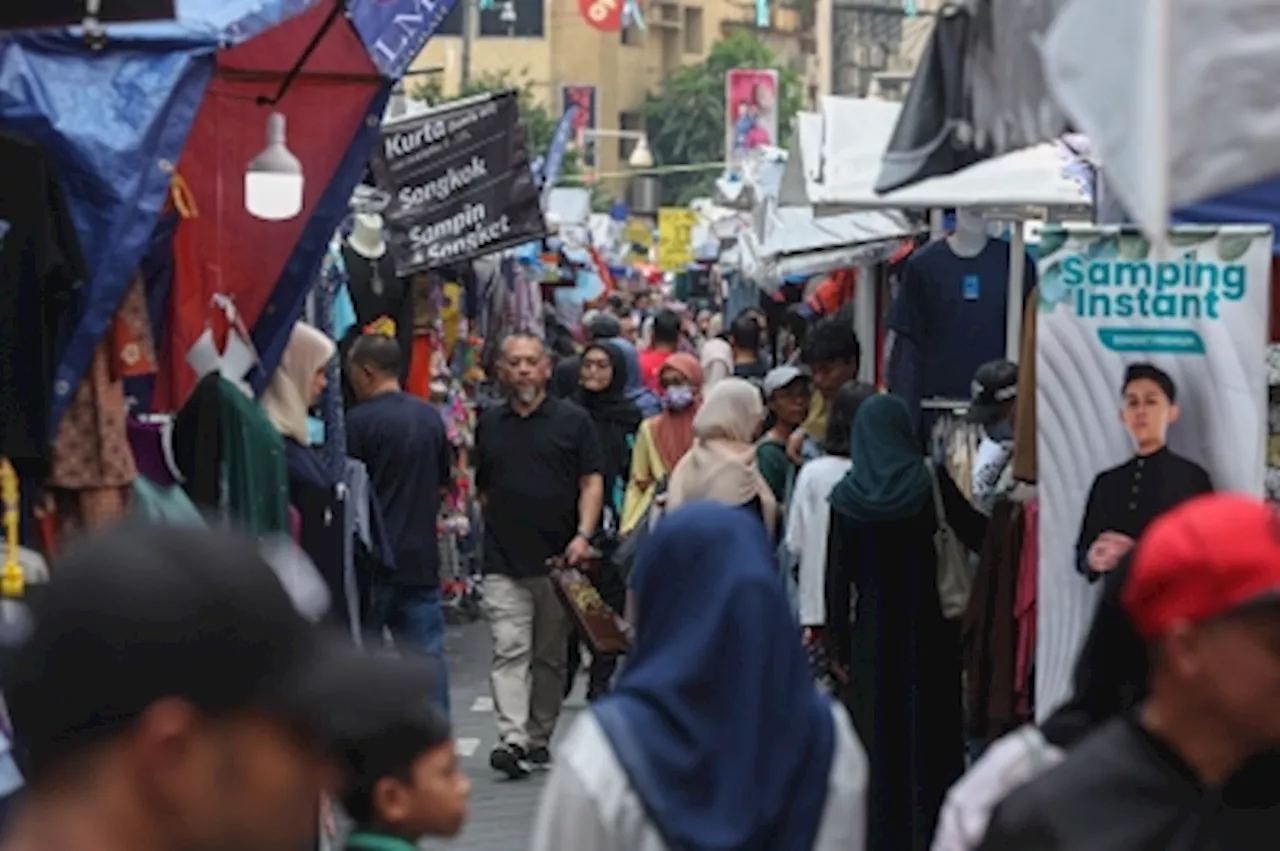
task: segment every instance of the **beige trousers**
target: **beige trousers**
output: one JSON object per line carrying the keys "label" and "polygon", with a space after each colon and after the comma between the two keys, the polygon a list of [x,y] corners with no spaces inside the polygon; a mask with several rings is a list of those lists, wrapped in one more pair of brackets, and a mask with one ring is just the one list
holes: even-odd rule
{"label": "beige trousers", "polygon": [[484,578],[484,602],[492,632],[493,654],[491,681],[497,725],[502,742],[526,749],[549,746],[562,703],[567,668],[567,644],[572,624],[548,578],[515,579],[499,575],[489,575]]}

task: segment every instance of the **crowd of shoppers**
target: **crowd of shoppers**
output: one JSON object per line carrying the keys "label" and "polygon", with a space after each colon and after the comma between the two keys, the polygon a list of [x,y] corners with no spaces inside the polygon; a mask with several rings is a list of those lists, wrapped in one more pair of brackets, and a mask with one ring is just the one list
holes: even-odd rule
{"label": "crowd of shoppers", "polygon": [[[1274,508],[1240,495],[1196,495],[1154,520],[1102,580],[1105,592],[1076,669],[1074,697],[1043,723],[1001,739],[965,774],[960,625],[943,604],[941,535],[974,552],[986,538],[990,496],[1006,490],[1017,366],[993,361],[975,374],[971,417],[985,429],[969,502],[943,466],[929,463],[904,402],[855,380],[862,352],[848,322],[820,321],[794,363],[771,367],[755,313],[734,318],[723,341],[715,315],[696,323],[660,310],[641,350],[625,334],[642,316],[590,316],[581,349],[555,363],[540,337],[516,333],[502,342],[497,369],[507,399],[481,416],[473,457],[484,522],[485,603],[493,641],[491,684],[500,739],[488,762],[511,780],[551,768],[529,844],[534,851],[721,849],[919,851],[1124,851],[1151,848],[1264,848],[1280,825],[1280,606],[1280,522]],[[394,338],[370,334],[355,341],[344,364],[359,404],[346,419],[347,452],[366,466],[385,554],[355,595],[368,601],[369,638],[391,637],[400,654],[370,653],[328,633],[325,616],[257,545],[220,530],[122,525],[60,553],[48,586],[19,617],[0,669],[26,787],[4,840],[13,851],[218,847],[295,851],[314,842],[323,800],[340,800],[357,827],[345,844],[355,851],[406,849],[423,838],[455,836],[466,821],[468,786],[451,735],[435,515],[449,487],[450,447],[439,413],[400,390],[401,353]],[[294,506],[321,505],[336,479],[313,440],[307,412],[324,390],[334,345],[315,329],[297,324],[261,404],[284,442]],[[587,708],[551,754],[562,703],[579,669],[582,643],[549,574],[553,560],[582,568],[609,606],[631,618],[633,645],[626,659],[591,653]],[[322,513],[302,512],[301,540],[331,590],[323,548],[334,532]],[[608,555],[643,532],[634,563],[623,566]]]}

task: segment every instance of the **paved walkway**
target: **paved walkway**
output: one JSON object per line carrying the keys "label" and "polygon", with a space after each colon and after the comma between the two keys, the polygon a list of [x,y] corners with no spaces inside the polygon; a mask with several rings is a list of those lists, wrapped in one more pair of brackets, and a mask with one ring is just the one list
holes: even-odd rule
{"label": "paved walkway", "polygon": [[[488,764],[489,754],[497,739],[488,674],[491,649],[488,624],[482,621],[459,627],[450,627],[447,646],[449,663],[453,721],[462,765],[473,783],[469,823],[461,837],[449,843],[430,843],[425,847],[442,851],[523,851],[527,848],[530,831],[545,778],[540,772],[524,780],[512,781],[493,773]],[[563,734],[577,712],[586,706],[581,681],[566,705],[557,732]]]}

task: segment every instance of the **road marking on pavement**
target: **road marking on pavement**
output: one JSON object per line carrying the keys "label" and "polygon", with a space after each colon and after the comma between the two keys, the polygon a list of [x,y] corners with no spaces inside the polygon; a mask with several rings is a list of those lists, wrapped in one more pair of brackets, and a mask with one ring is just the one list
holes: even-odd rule
{"label": "road marking on pavement", "polygon": [[483,712],[490,713],[494,711],[494,705],[493,698],[488,696],[480,696],[475,699],[471,707],[471,712]]}
{"label": "road marking on pavement", "polygon": [[481,742],[480,738],[457,738],[455,745],[455,749],[458,756],[465,758],[471,757],[476,753],[480,746]]}

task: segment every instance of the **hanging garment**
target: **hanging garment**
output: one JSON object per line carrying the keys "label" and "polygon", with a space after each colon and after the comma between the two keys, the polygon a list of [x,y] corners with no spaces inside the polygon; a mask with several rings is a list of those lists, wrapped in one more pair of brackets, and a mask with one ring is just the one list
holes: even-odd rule
{"label": "hanging garment", "polygon": [[952,418],[949,428],[946,450],[946,461],[948,473],[957,485],[967,501],[974,502],[973,485],[973,471],[976,463],[978,447],[981,437],[979,429],[975,425]]}
{"label": "hanging garment", "polygon": [[138,474],[127,430],[123,379],[127,374],[136,377],[155,371],[155,361],[142,277],[136,277],[126,293],[113,327],[97,345],[89,368],[61,421],[53,445],[52,465],[47,483],[57,502],[65,531],[94,531],[123,517],[128,505],[129,489]]}
{"label": "hanging garment", "polygon": [[160,486],[144,476],[138,476],[133,483],[131,505],[134,513],[151,523],[159,524],[201,527],[207,526],[207,522],[179,485]]}
{"label": "hanging garment", "polygon": [[415,335],[420,335],[433,329],[439,312],[439,291],[444,279],[436,271],[413,274],[410,279],[413,304],[413,328]]}
{"label": "hanging garment", "polygon": [[953,8],[939,15],[914,75],[912,84],[887,147],[875,185],[876,192],[888,192],[928,178],[961,170],[981,159],[983,155],[973,147],[966,88],[970,61],[967,55],[969,15]]}
{"label": "hanging garment", "polygon": [[187,493],[198,507],[230,519],[252,535],[288,534],[289,481],[282,437],[256,403],[215,371],[201,380],[175,419],[174,434],[175,457],[184,476]]}
{"label": "hanging garment", "polygon": [[166,363],[166,353],[170,343],[167,324],[169,319],[174,271],[173,240],[181,218],[176,209],[169,208],[162,215],[153,233],[146,253],[139,265],[139,273],[143,279],[147,312],[154,344],[157,367],[152,373],[125,379],[125,396],[133,402],[131,410],[135,412],[153,411],[159,364]]}
{"label": "hanging garment", "polygon": [[292,439],[284,438],[284,450],[287,461],[290,504],[301,515],[301,533],[299,545],[316,567],[327,586],[330,602],[327,617],[330,624],[352,632],[358,641],[359,630],[358,596],[348,586],[352,538],[347,535],[348,524],[345,483],[331,475],[320,452],[315,448],[303,446]]}
{"label": "hanging garment", "polygon": [[1034,681],[1032,675],[1036,646],[1039,543],[1038,536],[1039,502],[1034,498],[1023,505],[1024,520],[1022,549],[1019,559],[1014,615],[1017,639],[1014,686],[1018,702],[1018,711],[1021,717],[1034,718]]}
{"label": "hanging garment", "polygon": [[[312,438],[313,445],[320,445],[325,464],[332,476],[339,477],[344,473],[346,456],[345,407],[342,390],[343,376],[341,361],[335,357],[330,357],[325,366],[326,384],[320,400],[322,427],[319,434]],[[337,307],[338,294],[346,287],[345,264],[340,252],[331,244],[322,265],[321,274],[313,293],[320,323],[316,327],[333,340],[341,339],[338,330],[339,322]]]}
{"label": "hanging garment", "polygon": [[58,333],[73,303],[76,284],[88,277],[79,242],[58,178],[48,158],[37,145],[19,137],[0,132],[0,456],[11,459],[22,475],[24,468],[45,472],[49,461],[49,412],[52,407]]}
{"label": "hanging garment", "polygon": [[1033,483],[1037,482],[1036,395],[1036,349],[1038,312],[1038,287],[1030,291],[1024,311],[1018,369],[1018,393],[1016,403],[1013,475],[1019,481]]}
{"label": "hanging garment", "polygon": [[168,461],[164,444],[165,439],[164,428],[161,424],[141,423],[128,419],[126,430],[132,454],[139,474],[157,485],[166,486],[175,484],[176,480]]}
{"label": "hanging garment", "polygon": [[980,556],[980,564],[963,624],[964,663],[969,711],[968,732],[970,738],[989,743],[1019,726],[1025,720],[1017,711],[1015,680],[1017,645],[1015,610],[1018,576],[1023,548],[1023,519],[1021,506],[1007,499],[995,505]]}
{"label": "hanging garment", "polygon": [[[888,372],[892,392],[905,400],[914,414],[923,399],[969,399],[971,381],[979,365],[1005,356],[1011,246],[1005,241],[991,238],[974,258],[957,255],[946,240],[934,242],[912,254],[905,264],[902,281],[887,318],[887,327],[896,334]],[[1036,271],[1033,262],[1024,256],[1021,260],[1025,265],[1025,292],[1035,285]]]}
{"label": "hanging garment", "polygon": [[414,304],[412,288],[409,281],[396,276],[394,263],[388,254],[374,261],[359,254],[345,243],[341,248],[347,279],[347,287],[356,311],[358,326],[363,328],[386,316],[395,323],[395,337],[400,346],[403,360],[400,378],[403,382],[407,378],[411,362],[411,348],[414,331]]}
{"label": "hanging garment", "polygon": [[413,339],[413,352],[412,365],[404,387],[405,391],[418,398],[426,400],[430,398],[431,370],[433,345],[430,333],[416,333]]}

